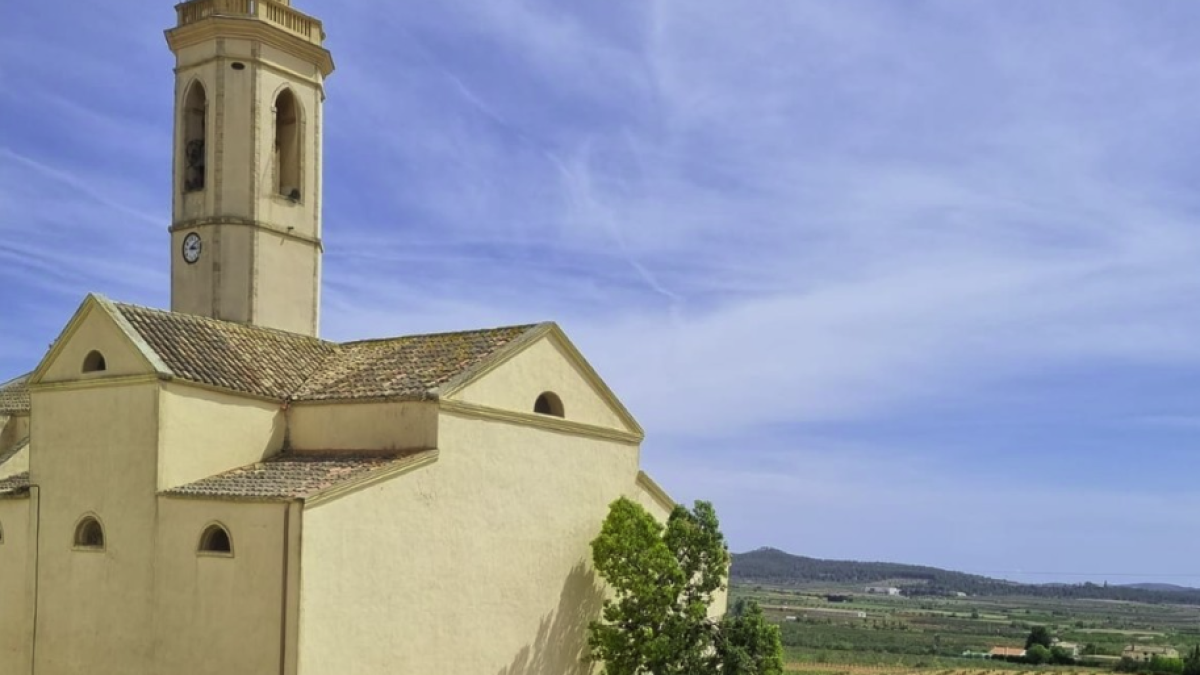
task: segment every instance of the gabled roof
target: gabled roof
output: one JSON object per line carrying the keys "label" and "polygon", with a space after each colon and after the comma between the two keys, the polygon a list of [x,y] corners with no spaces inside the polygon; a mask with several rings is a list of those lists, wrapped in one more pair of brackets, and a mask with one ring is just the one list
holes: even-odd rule
{"label": "gabled roof", "polygon": [[29,372],[0,385],[0,414],[9,414],[30,412],[30,399],[28,387]]}
{"label": "gabled roof", "polygon": [[451,379],[471,370],[499,350],[536,327],[532,324],[501,328],[403,337],[340,344],[336,351],[294,396],[299,400],[357,399],[362,398],[423,398]]}
{"label": "gabled roof", "polygon": [[88,300],[96,302],[121,326],[160,375],[277,400],[423,399],[437,397],[437,387],[471,372],[523,336],[530,334],[538,324],[341,343],[272,329],[113,302],[94,295]]}
{"label": "gabled roof", "polygon": [[236,499],[252,501],[285,501],[308,498],[335,488],[367,480],[436,455],[436,450],[423,450],[382,456],[377,454],[357,455],[344,453],[328,454],[278,455],[269,459],[162,492],[165,496],[219,499]]}
{"label": "gabled roof", "polygon": [[0,480],[0,499],[15,497],[23,497],[27,495],[29,491],[29,472],[24,472]]}
{"label": "gabled roof", "polygon": [[163,311],[112,302],[113,306],[176,378],[275,399],[288,398],[339,348],[336,344],[312,337],[192,315]]}

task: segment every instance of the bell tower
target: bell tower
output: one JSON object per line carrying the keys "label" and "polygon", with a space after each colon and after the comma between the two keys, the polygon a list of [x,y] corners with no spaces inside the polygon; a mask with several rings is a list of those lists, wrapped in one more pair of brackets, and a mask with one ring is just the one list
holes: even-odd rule
{"label": "bell tower", "polygon": [[324,80],[334,71],[331,56],[323,46],[325,36],[321,22],[292,8],[290,0],[189,0],[176,5],[177,26],[165,32],[169,46],[176,56],[175,116],[171,248],[171,310],[313,335],[318,333],[321,268],[321,138]]}

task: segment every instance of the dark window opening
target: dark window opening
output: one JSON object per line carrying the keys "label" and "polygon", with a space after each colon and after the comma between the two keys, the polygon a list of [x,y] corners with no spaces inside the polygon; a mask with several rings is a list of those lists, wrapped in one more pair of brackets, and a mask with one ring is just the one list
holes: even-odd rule
{"label": "dark window opening", "polygon": [[75,537],[75,545],[80,548],[95,549],[103,549],[105,545],[105,539],[103,529],[97,518],[89,517],[81,521],[76,530]]}
{"label": "dark window opening", "polygon": [[232,544],[229,532],[219,525],[212,525],[207,528],[202,535],[199,549],[201,552],[232,553]]}
{"label": "dark window opening", "polygon": [[206,114],[207,102],[204,87],[196,81],[191,87],[185,100],[183,115],[183,192],[192,192],[204,190],[206,181]]}
{"label": "dark window opening", "polygon": [[274,145],[276,180],[276,192],[294,202],[301,199],[300,160],[300,125],[299,106],[295,96],[291,90],[285,89],[278,96],[275,103],[275,141]]}
{"label": "dark window opening", "polygon": [[107,371],[106,361],[103,355],[97,351],[91,351],[85,358],[82,369],[84,373]]}
{"label": "dark window opening", "polygon": [[538,396],[535,402],[534,412],[540,414],[555,416],[560,418],[565,417],[563,405],[561,399],[555,394],[551,392],[545,392]]}

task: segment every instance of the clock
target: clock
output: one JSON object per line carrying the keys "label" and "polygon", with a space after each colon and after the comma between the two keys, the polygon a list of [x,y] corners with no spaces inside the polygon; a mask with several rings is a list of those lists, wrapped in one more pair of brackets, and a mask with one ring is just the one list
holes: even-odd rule
{"label": "clock", "polygon": [[202,243],[199,234],[194,232],[188,234],[184,239],[182,243],[182,256],[185,262],[189,264],[194,264],[199,260],[202,249]]}

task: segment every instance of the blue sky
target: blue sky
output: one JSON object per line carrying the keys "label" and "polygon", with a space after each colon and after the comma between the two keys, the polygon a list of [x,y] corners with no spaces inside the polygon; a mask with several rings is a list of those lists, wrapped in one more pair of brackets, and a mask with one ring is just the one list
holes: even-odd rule
{"label": "blue sky", "polygon": [[[324,20],[338,69],[327,84],[324,336],[345,339],[553,319],[559,321],[646,428],[643,464],[679,500],[714,500],[735,551],[767,545],[806,555],[926,563],[1026,580],[1152,580],[1198,585],[1200,494],[1200,226],[1200,47],[1194,39],[1200,6],[1185,2],[832,0],[567,3],[541,0],[375,2],[300,0],[296,6]],[[0,379],[32,369],[87,291],[153,306],[168,306],[172,59],[161,34],[175,19],[171,3],[59,1],[6,6],[0,45]]]}

